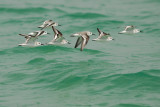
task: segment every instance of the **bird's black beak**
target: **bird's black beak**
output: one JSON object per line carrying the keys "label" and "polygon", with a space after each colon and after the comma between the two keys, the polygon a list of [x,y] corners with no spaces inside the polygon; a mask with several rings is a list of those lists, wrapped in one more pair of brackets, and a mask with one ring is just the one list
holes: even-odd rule
{"label": "bird's black beak", "polygon": [[57,25],[60,26],[62,25]]}
{"label": "bird's black beak", "polygon": [[51,33],[46,33],[49,34]]}
{"label": "bird's black beak", "polygon": [[96,34],[91,34],[94,35]]}
{"label": "bird's black beak", "polygon": [[141,34],[142,33],[144,32],[140,30]]}

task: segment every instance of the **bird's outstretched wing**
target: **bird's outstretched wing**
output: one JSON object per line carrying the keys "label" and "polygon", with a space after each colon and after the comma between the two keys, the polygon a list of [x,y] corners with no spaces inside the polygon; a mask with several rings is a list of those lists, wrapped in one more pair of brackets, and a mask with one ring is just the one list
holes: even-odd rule
{"label": "bird's outstretched wing", "polygon": [[82,52],[84,48],[87,44],[89,40],[89,36],[88,35],[84,36],[86,37],[82,36],[81,49]]}
{"label": "bird's outstretched wing", "polygon": [[77,41],[75,45],[75,48],[77,48],[80,44],[82,41],[82,37],[78,37]]}

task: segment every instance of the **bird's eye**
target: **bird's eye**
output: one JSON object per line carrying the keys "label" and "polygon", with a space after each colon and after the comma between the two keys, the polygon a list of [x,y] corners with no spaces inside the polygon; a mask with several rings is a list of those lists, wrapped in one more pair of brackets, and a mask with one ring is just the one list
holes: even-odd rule
{"label": "bird's eye", "polygon": [[92,35],[92,33],[90,32],[86,33],[89,35]]}

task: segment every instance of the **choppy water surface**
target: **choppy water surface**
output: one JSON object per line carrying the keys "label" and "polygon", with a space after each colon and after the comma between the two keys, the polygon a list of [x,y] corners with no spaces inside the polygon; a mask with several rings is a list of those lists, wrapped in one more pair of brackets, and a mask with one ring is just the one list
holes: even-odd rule
{"label": "choppy water surface", "polygon": [[[159,21],[160,13],[160,0],[107,0],[89,1],[81,0],[77,1],[73,0],[68,1],[62,0],[57,1],[53,0],[34,0],[30,1],[22,0],[5,0],[0,2],[0,54],[0,107],[160,107],[160,93],[160,47],[160,19]],[[39,29],[37,27],[46,19],[52,19],[63,26],[57,27],[72,44],[63,46],[45,46],[28,48],[30,47],[18,47],[18,44],[24,42],[24,38],[17,35],[20,33],[28,33]],[[77,38],[71,38],[70,35],[76,32],[85,31],[87,30],[91,31],[97,35],[95,36],[91,36],[89,42],[82,53],[79,48],[73,49]],[[90,40],[98,36],[97,27],[106,32],[111,34],[115,41],[106,42],[96,42]],[[135,25],[144,32],[142,33],[131,35],[117,34],[127,25]],[[52,34],[39,38],[39,41],[45,43],[51,40],[53,36],[51,28],[46,30]]]}

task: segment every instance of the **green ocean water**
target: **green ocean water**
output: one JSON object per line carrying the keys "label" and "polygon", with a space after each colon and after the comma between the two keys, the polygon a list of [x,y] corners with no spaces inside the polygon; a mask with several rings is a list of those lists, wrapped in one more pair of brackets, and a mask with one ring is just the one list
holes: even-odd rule
{"label": "green ocean water", "polygon": [[[160,0],[93,0],[22,0],[1,0],[0,3],[0,82],[0,107],[160,107]],[[50,19],[62,25],[62,26],[57,27],[64,35],[64,36],[71,44],[60,46],[23,47],[18,47],[18,44],[22,43],[26,40],[17,34],[22,33],[26,34],[33,31],[39,30],[37,26],[41,25],[44,21]],[[88,30],[96,34],[96,36],[90,36],[89,42],[82,53],[79,48],[74,48],[77,38],[70,37],[71,34],[82,31],[86,31]],[[91,40],[98,36],[97,27],[103,31],[111,34],[115,41],[103,42],[95,42]],[[135,25],[144,32],[132,35],[117,34],[127,25]],[[45,29],[51,34],[38,39],[39,42],[45,43],[49,42],[53,37],[53,31],[50,29]]]}

